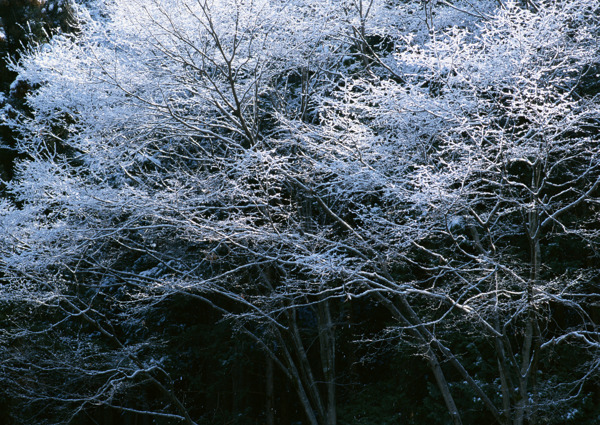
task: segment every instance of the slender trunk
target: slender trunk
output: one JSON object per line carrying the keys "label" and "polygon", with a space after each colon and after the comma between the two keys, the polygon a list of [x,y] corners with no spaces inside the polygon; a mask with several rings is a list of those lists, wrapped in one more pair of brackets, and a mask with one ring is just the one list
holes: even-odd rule
{"label": "slender trunk", "polygon": [[326,421],[327,425],[336,425],[337,421],[336,400],[335,363],[335,335],[329,305],[329,301],[323,300],[318,304],[319,320],[319,335],[321,359],[327,394]]}
{"label": "slender trunk", "polygon": [[[535,406],[537,402],[535,391],[535,376],[537,368],[537,362],[539,347],[539,327],[536,316],[534,294],[535,287],[539,285],[541,266],[541,249],[540,244],[541,232],[540,202],[536,195],[532,195],[533,208],[528,212],[527,232],[530,244],[530,274],[526,289],[527,312],[524,338],[521,353],[521,363],[519,377],[519,400],[516,406],[515,425],[522,425],[528,416],[531,423],[535,423]],[[532,185],[535,194],[539,191],[541,176],[540,165],[536,164],[533,171]],[[529,394],[532,388],[534,394]]]}
{"label": "slender trunk", "polygon": [[498,276],[496,272],[494,276],[495,288],[495,305],[493,317],[493,325],[498,334],[494,339],[498,368],[498,372],[501,384],[502,402],[502,409],[501,416],[504,421],[503,423],[509,424],[512,418],[511,399],[511,395],[515,387],[510,373],[509,362],[507,355],[505,344],[503,340],[505,333],[500,324],[499,309],[499,301],[498,297],[499,291]]}
{"label": "slender trunk", "polygon": [[418,328],[429,345],[439,351],[450,363],[482,401],[489,411],[493,415],[497,422],[502,424],[504,422],[500,413],[494,404],[473,377],[469,373],[457,357],[453,354],[451,350],[447,347],[428,329],[423,325],[413,308],[404,298],[401,298],[402,305],[407,312],[408,318],[413,324],[418,326]]}
{"label": "slender trunk", "polygon": [[[533,271],[534,275],[532,279],[529,296],[530,300],[529,319],[527,332],[531,334],[530,351],[530,359],[528,369],[528,377],[531,390],[531,400],[528,404],[528,414],[529,424],[534,425],[537,423],[538,396],[537,387],[537,374],[539,354],[541,343],[541,334],[540,327],[535,306],[534,295],[534,288],[540,284],[541,274],[541,256],[540,237],[539,232],[534,242],[533,253]],[[539,216],[537,221],[539,224]]]}
{"label": "slender trunk", "polygon": [[522,425],[527,416],[530,418],[529,423],[535,423],[536,400],[535,378],[539,346],[539,330],[536,316],[534,298],[534,287],[539,284],[541,263],[541,254],[539,228],[538,226],[539,218],[536,211],[534,211],[535,216],[530,219],[531,233],[531,271],[527,289],[527,314],[523,344],[521,352],[522,359],[520,369],[519,401],[516,407],[516,417],[515,425]]}
{"label": "slender trunk", "polygon": [[[506,356],[506,352],[503,341],[500,337],[496,337],[495,341],[499,378],[500,376],[502,399],[502,410],[501,415],[505,420],[507,424],[510,423],[512,414],[511,409],[511,395],[514,388],[514,385],[507,362]],[[499,326],[495,327],[499,330]]]}
{"label": "slender trunk", "polygon": [[457,425],[462,425],[462,420],[460,414],[451,394],[449,386],[441,367],[440,363],[431,346],[429,346],[427,352],[427,360],[436,380],[438,387],[442,394],[446,406],[454,424]]}
{"label": "slender trunk", "polygon": [[529,377],[531,373],[530,366],[533,335],[533,328],[529,317],[526,324],[523,346],[522,349],[522,360],[519,377],[519,399],[514,410],[516,411],[514,425],[523,425],[527,408],[529,403],[529,396],[528,392],[529,388]]}
{"label": "slender trunk", "polygon": [[[283,360],[276,362],[290,380],[298,395],[300,401],[310,425],[322,425],[324,414],[323,406],[319,392],[318,393],[317,383],[313,376],[309,361],[302,340],[297,322],[294,304],[290,304],[285,312],[289,326],[288,327],[288,333],[284,336],[279,328],[273,327],[273,332],[281,347],[280,351],[283,356]],[[263,271],[262,276],[270,289],[273,289],[269,278]],[[293,356],[288,348],[293,349]]]}
{"label": "slender trunk", "polygon": [[287,366],[286,372],[289,373],[291,382],[294,387],[295,388],[310,425],[320,425],[314,410],[313,405],[307,393],[304,382],[291,354],[285,345],[282,345],[282,351],[284,355]]}
{"label": "slender trunk", "polygon": [[322,419],[326,417],[324,406],[318,389],[317,382],[313,375],[312,370],[300,333],[297,323],[295,309],[292,308],[291,311],[288,311],[290,336],[291,336],[295,352],[299,360],[299,367],[301,376],[304,382],[304,386],[312,402],[313,407],[317,413],[317,417]]}
{"label": "slender trunk", "polygon": [[[393,317],[408,328],[411,333],[427,347],[426,355],[429,366],[433,373],[440,391],[443,397],[446,406],[454,425],[462,425],[462,419],[450,391],[450,387],[446,379],[437,355],[431,345],[433,341],[428,337],[428,333],[424,326],[419,323],[413,323],[400,311],[396,305],[382,295],[377,293],[379,301],[388,308]],[[402,300],[403,306],[406,306],[406,300]]]}

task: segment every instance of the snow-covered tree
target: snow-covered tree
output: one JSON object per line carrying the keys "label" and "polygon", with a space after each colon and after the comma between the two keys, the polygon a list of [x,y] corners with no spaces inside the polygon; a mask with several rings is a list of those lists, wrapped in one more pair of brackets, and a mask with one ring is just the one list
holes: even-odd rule
{"label": "snow-covered tree", "polygon": [[[147,413],[193,421],[172,388],[171,380],[158,358],[152,341],[135,339],[127,330],[139,328],[148,310],[177,292],[202,299],[237,318],[240,327],[250,334],[292,380],[311,423],[335,423],[333,326],[326,299],[295,300],[277,292],[283,281],[297,282],[312,249],[297,233],[298,195],[294,178],[285,171],[294,164],[295,141],[277,125],[277,114],[308,121],[316,119],[312,98],[317,87],[329,86],[344,57],[345,41],[337,2],[139,1],[110,3],[91,11],[80,10],[81,27],[76,36],[58,35],[22,58],[16,69],[20,79],[35,88],[27,100],[32,114],[15,118],[13,124],[22,136],[19,147],[29,157],[17,165],[18,178],[9,187],[18,206],[3,203],[3,228],[7,235],[2,248],[6,285],[2,288],[4,302],[35,305],[62,324],[83,319],[94,329],[83,345],[72,357],[82,360],[97,356],[98,362],[88,367],[78,365],[79,376],[93,376],[82,389],[66,379],[60,395],[33,396],[40,388],[25,392],[33,406],[48,399],[82,407],[102,402],[126,410],[145,410],[118,404],[128,387],[149,379],[167,395],[171,409],[147,409]],[[322,329],[323,379],[328,387],[322,391],[310,366],[296,317],[297,308],[316,310]],[[70,332],[51,322],[44,331],[7,333],[7,342],[40,335],[48,343],[59,344],[52,332]],[[12,358],[13,377],[36,360],[13,356],[7,347],[6,356]],[[98,348],[95,340],[98,331],[111,345],[111,352]],[[37,365],[48,373],[55,369],[51,360],[48,366]],[[216,300],[229,304],[226,311]]]}
{"label": "snow-covered tree", "polygon": [[[593,309],[599,167],[597,150],[598,100],[589,77],[598,71],[598,20],[595,4],[584,0],[516,4],[501,2],[428,2],[424,5],[391,1],[139,0],[116,1],[77,11],[81,27],[76,36],[58,35],[25,55],[13,68],[32,89],[27,98],[28,116],[6,111],[20,137],[19,148],[28,158],[17,165],[8,200],[1,201],[0,218],[5,237],[0,243],[2,305],[16,312],[4,325],[1,379],[16,382],[11,393],[42,421],[38,407],[65,409],[52,420],[61,423],[96,404],[193,424],[199,422],[172,377],[163,334],[147,330],[153,313],[182,297],[201,301],[220,312],[257,345],[292,383],[309,424],[336,424],[336,314],[354,300],[371,299],[386,308],[396,323],[381,337],[407,345],[425,357],[452,420],[458,425],[474,410],[501,424],[563,422],[596,370],[598,344]],[[576,351],[572,377],[559,376],[566,349]],[[142,402],[134,395],[152,385],[163,396]],[[555,260],[558,253],[576,249],[585,254]]]}
{"label": "snow-covered tree", "polygon": [[[467,392],[500,423],[545,423],[567,419],[572,402],[582,397],[583,383],[597,372],[598,336],[593,310],[597,289],[597,211],[600,179],[598,93],[586,89],[599,64],[597,4],[587,1],[541,2],[532,10],[508,2],[478,28],[449,27],[438,30],[426,44],[407,41],[381,73],[351,79],[329,108],[331,159],[319,162],[330,176],[329,193],[338,193],[348,207],[348,227],[368,249],[349,274],[368,291],[376,291],[399,322],[398,331],[423,349],[455,423],[462,423],[453,392]],[[566,355],[580,358],[570,377],[555,376]],[[448,383],[440,364],[446,362],[444,369],[458,375],[461,383]],[[457,328],[463,331],[462,340],[456,338]]]}

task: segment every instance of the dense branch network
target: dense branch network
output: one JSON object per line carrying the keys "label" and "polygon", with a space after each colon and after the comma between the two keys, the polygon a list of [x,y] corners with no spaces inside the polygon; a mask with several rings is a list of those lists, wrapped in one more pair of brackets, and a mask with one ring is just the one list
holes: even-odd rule
{"label": "dense branch network", "polygon": [[[180,303],[199,301],[227,321],[266,356],[271,384],[274,364],[290,384],[310,425],[337,424],[341,323],[351,303],[380,306],[388,316],[381,334],[424,358],[447,414],[455,424],[467,423],[472,410],[499,424],[561,423],[597,373],[599,344],[595,316],[599,186],[598,97],[587,81],[598,68],[598,12],[590,1],[579,0],[520,5],[513,3],[428,2],[424,10],[415,5],[387,1],[139,0],[76,8],[80,25],[77,36],[58,35],[24,55],[14,69],[32,89],[27,98],[27,111],[7,111],[25,159],[17,164],[8,199],[0,201],[0,225],[7,236],[0,244],[2,305],[18,313],[3,318],[0,380],[17,383],[10,392],[38,422],[73,423],[95,406],[199,425],[204,415],[188,405],[167,348],[175,338],[156,324]],[[576,373],[557,383],[563,345],[577,354]],[[561,260],[556,257],[569,248],[580,251]],[[35,410],[44,403],[54,410],[46,415]],[[268,406],[274,401],[272,386],[267,389]],[[146,399],[135,396],[142,389],[153,396]],[[461,394],[473,395],[474,403],[459,399]],[[275,424],[272,410],[264,419]]]}

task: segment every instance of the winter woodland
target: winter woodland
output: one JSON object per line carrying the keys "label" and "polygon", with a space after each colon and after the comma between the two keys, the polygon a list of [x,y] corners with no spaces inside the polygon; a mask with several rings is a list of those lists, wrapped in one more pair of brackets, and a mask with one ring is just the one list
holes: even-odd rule
{"label": "winter woodland", "polygon": [[9,97],[26,86],[20,105],[3,100],[3,121],[15,136],[14,176],[4,182],[0,208],[0,390],[12,424],[365,424],[592,424],[598,421],[600,346],[599,324],[600,172],[600,5],[594,0],[120,0],[69,3],[71,30],[55,31],[8,62],[16,76]]}

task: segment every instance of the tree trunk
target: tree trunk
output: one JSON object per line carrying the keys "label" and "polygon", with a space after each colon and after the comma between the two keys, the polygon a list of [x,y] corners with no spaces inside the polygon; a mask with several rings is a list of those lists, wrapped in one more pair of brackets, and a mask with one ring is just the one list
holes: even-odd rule
{"label": "tree trunk", "polygon": [[329,305],[329,301],[323,300],[318,304],[319,322],[319,335],[321,359],[327,394],[326,419],[327,425],[336,425],[337,421],[336,401],[335,362],[335,335]]}
{"label": "tree trunk", "polygon": [[300,376],[302,377],[307,393],[311,400],[313,405],[313,409],[317,412],[317,416],[322,420],[326,417],[322,399],[318,389],[317,381],[315,380],[305,347],[302,340],[297,322],[295,309],[292,308],[292,310],[288,312],[290,333],[292,338],[295,353],[298,357],[299,361],[299,366]]}
{"label": "tree trunk", "polygon": [[437,357],[429,345],[427,353],[427,360],[436,380],[439,389],[442,394],[445,404],[452,419],[452,422],[456,425],[462,425],[462,420],[459,412],[451,394],[450,389]]}
{"label": "tree trunk", "polygon": [[431,346],[435,341],[424,327],[418,320],[406,300],[401,298],[401,305],[409,310],[411,317],[411,321],[400,311],[396,305],[379,293],[376,293],[380,302],[387,307],[393,317],[408,328],[409,332],[424,344],[427,348],[426,354],[428,362],[436,381],[454,425],[462,425],[462,420],[460,414],[454,401],[448,383],[446,379],[437,355]]}
{"label": "tree trunk", "polygon": [[[522,425],[528,415],[531,419],[529,423],[535,423],[536,398],[535,389],[535,378],[537,367],[537,361],[540,342],[539,333],[539,325],[536,318],[534,294],[535,287],[539,285],[541,268],[541,233],[540,200],[533,194],[532,199],[533,206],[527,217],[527,232],[530,244],[530,274],[526,290],[527,313],[524,338],[521,353],[522,358],[519,376],[519,400],[516,407],[515,425]],[[538,192],[541,179],[540,165],[536,164],[533,171],[532,185],[534,193]],[[530,395],[530,388],[534,394]]]}

